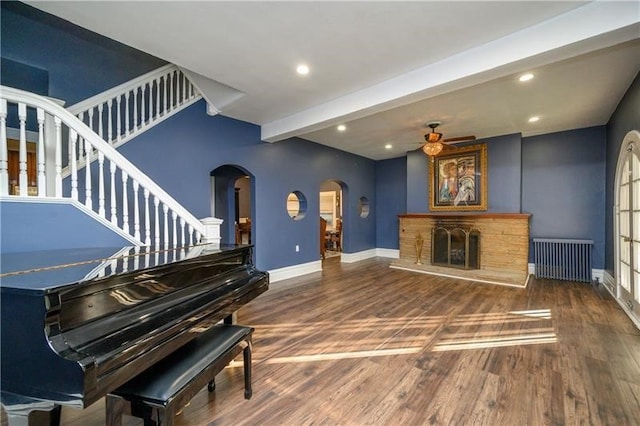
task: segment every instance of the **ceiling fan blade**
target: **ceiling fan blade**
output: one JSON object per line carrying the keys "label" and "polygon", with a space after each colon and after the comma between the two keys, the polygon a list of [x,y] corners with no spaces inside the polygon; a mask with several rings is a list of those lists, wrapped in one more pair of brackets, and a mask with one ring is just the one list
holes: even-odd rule
{"label": "ceiling fan blade", "polygon": [[446,143],[443,143],[443,151],[442,149],[441,153],[448,153],[454,151],[458,150],[457,149],[454,145],[450,145]]}
{"label": "ceiling fan blade", "polygon": [[444,139],[442,142],[445,143],[452,143],[466,141],[476,140],[476,137],[473,135],[469,135],[467,136],[457,137]]}

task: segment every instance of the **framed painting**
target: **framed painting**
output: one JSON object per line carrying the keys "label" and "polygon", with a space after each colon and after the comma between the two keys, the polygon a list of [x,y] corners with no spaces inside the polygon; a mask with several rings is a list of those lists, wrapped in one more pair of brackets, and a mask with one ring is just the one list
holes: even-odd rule
{"label": "framed painting", "polygon": [[458,148],[450,153],[433,157],[430,169],[430,211],[478,211],[487,209],[487,173],[486,144],[479,144]]}

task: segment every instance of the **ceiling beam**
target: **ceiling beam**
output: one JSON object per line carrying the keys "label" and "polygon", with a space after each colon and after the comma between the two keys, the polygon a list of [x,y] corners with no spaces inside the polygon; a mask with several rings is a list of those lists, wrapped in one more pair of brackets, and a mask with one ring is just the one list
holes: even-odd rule
{"label": "ceiling beam", "polygon": [[608,47],[637,38],[640,33],[640,21],[637,2],[593,2],[564,14],[499,39],[356,92],[262,125],[261,139],[268,142],[275,142],[366,116],[512,74],[518,72]]}

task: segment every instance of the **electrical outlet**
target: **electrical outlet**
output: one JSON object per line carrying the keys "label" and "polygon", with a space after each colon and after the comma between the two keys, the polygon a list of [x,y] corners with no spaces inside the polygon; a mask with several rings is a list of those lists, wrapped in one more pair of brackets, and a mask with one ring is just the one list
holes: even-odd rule
{"label": "electrical outlet", "polygon": [[296,245],[295,247],[295,251],[298,252],[299,252],[299,245]]}

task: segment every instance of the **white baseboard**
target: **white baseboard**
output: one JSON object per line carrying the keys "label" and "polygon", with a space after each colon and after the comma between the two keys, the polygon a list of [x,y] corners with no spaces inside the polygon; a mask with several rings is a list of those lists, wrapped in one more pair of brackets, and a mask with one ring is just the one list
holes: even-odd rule
{"label": "white baseboard", "polygon": [[376,256],[378,257],[382,257],[395,259],[399,259],[399,250],[397,249],[377,248],[376,251]]}
{"label": "white baseboard", "polygon": [[599,283],[603,283],[604,281],[604,272],[606,272],[602,269],[592,269],[592,280],[593,280]]}
{"label": "white baseboard", "polygon": [[528,271],[529,275],[535,275],[535,264],[533,263],[528,263]]}
{"label": "white baseboard", "polygon": [[276,269],[268,271],[270,278],[270,283],[272,283],[299,276],[315,272],[318,272],[322,270],[322,262],[319,260],[302,264],[294,265]]}
{"label": "white baseboard", "polygon": [[352,263],[367,259],[372,258],[377,256],[377,249],[371,249],[363,251],[354,253],[341,253],[341,263]]}
{"label": "white baseboard", "polygon": [[[322,261],[319,260],[302,264],[289,266],[272,270],[269,270],[270,278],[270,282],[272,283],[287,279],[296,277],[315,272],[318,272],[322,270]],[[395,249],[377,248],[354,253],[341,253],[341,263],[352,263],[371,258],[376,257],[394,258],[395,259],[399,258],[399,250]]]}

